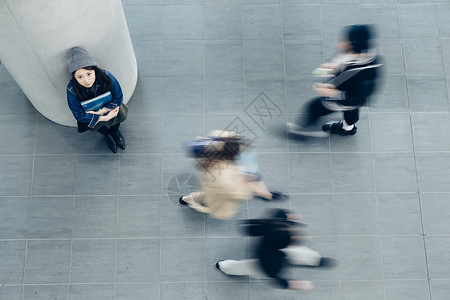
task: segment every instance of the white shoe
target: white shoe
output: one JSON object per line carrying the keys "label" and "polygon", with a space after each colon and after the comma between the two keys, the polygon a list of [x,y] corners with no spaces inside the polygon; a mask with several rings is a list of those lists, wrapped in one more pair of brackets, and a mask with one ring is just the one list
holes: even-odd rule
{"label": "white shoe", "polygon": [[287,123],[286,125],[287,131],[288,133],[298,135],[312,137],[328,137],[329,135],[329,133],[328,132],[320,131],[313,131],[293,123]]}

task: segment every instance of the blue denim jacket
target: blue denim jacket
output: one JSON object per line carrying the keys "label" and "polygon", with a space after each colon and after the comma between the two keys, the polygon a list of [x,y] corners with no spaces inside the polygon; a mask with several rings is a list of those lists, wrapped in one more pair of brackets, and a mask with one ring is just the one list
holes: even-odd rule
{"label": "blue denim jacket", "polygon": [[[93,128],[98,122],[100,116],[95,114],[86,113],[82,107],[79,98],[78,100],[74,87],[71,81],[67,86],[67,99],[68,105],[71,111],[75,118],[79,122],[88,124],[88,128]],[[111,88],[112,100],[105,105],[106,108],[110,110],[115,108],[123,103],[123,95],[122,90],[118,81],[109,71],[103,70],[111,80]],[[96,80],[94,83],[94,93],[93,97],[97,97],[100,93],[99,89],[99,85]]]}

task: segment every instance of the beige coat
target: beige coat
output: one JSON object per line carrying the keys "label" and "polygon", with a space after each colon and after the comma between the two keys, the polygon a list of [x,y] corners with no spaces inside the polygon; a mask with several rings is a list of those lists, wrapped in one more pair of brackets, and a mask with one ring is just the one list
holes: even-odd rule
{"label": "beige coat", "polygon": [[209,168],[208,172],[203,173],[200,179],[203,193],[202,201],[202,205],[190,206],[200,212],[209,214],[213,217],[219,219],[228,219],[232,217],[237,213],[240,202],[251,199],[253,195],[251,184],[245,179],[245,175],[234,162],[218,162]]}

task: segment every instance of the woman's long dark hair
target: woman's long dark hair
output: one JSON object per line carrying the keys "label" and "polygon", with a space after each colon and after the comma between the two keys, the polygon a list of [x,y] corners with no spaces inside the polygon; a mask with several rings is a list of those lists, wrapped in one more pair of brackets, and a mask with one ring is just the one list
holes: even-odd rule
{"label": "woman's long dark hair", "polygon": [[[104,71],[99,68],[95,66],[88,66],[90,67],[85,67],[82,69],[90,70],[94,70],[96,79],[95,78],[95,82],[100,84],[99,90],[98,94],[102,94],[110,90],[111,88],[111,81],[110,79]],[[87,89],[79,84],[74,75],[76,71],[72,73],[72,77],[71,81],[75,90],[76,95],[80,102],[91,98],[93,98],[88,95],[87,90]]]}

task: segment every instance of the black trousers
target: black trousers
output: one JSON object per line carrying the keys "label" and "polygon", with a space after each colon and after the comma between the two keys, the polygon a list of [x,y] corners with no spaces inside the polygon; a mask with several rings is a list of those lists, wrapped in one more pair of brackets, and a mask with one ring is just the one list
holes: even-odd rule
{"label": "black trousers", "polygon": [[[310,101],[306,106],[306,115],[307,115],[306,119],[301,119],[297,124],[304,126],[310,126],[315,125],[320,117],[335,112],[342,111],[338,109],[334,110],[324,106],[323,102],[326,101],[324,97],[317,97],[310,100]],[[359,106],[354,109],[348,110],[343,111],[344,119],[348,125],[355,124],[359,119]]]}

